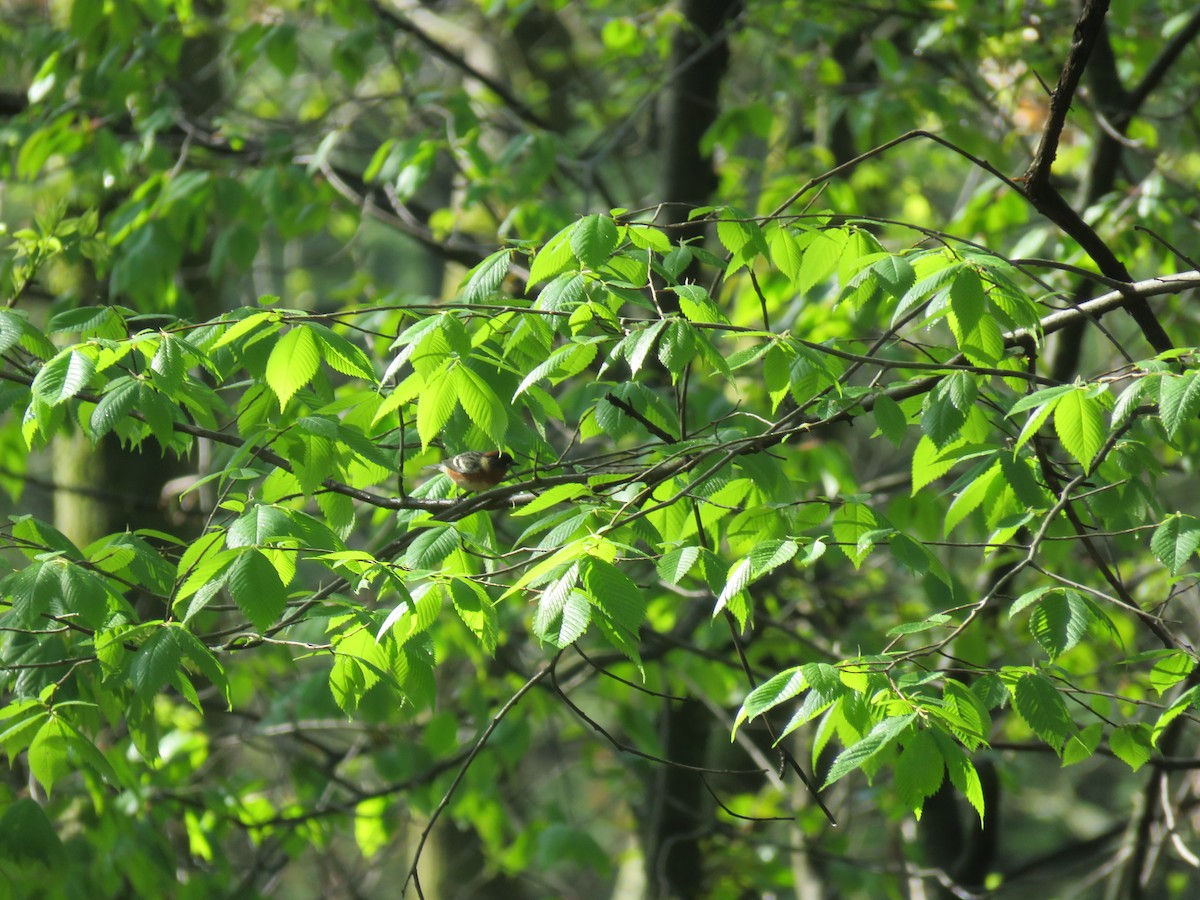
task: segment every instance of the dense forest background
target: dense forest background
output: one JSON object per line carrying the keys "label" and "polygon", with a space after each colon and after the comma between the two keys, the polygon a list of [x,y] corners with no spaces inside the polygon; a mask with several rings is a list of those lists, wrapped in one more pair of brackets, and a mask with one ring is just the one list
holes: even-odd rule
{"label": "dense forest background", "polygon": [[[1197,598],[1200,287],[1200,9],[1182,0],[799,2],[547,0],[1,0],[0,5],[0,657],[0,897],[661,897],[1187,898],[1199,885]],[[427,466],[470,449],[510,453],[517,465],[501,487],[465,495]]]}

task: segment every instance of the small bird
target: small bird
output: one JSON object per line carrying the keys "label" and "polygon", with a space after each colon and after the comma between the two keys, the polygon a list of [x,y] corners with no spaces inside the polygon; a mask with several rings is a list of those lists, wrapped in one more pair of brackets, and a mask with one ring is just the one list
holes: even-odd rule
{"label": "small bird", "polygon": [[442,470],[464,492],[477,492],[496,486],[506,477],[510,468],[514,463],[513,458],[499,451],[469,451],[458,454],[435,465],[427,467]]}

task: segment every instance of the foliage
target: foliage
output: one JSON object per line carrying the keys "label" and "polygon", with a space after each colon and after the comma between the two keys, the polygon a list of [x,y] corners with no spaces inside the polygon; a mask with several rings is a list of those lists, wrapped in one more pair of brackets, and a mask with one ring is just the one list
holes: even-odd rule
{"label": "foliage", "polygon": [[[26,100],[5,122],[4,177],[29,217],[7,236],[0,329],[0,483],[16,507],[3,529],[0,741],[12,765],[0,825],[10,893],[193,894],[405,882],[447,819],[472,832],[480,883],[526,879],[529,895],[599,896],[623,875],[648,783],[681,763],[661,716],[689,702],[722,732],[697,765],[714,799],[703,863],[708,891],[801,891],[790,849],[810,847],[811,879],[831,896],[901,890],[904,871],[873,875],[860,861],[886,862],[881,835],[904,835],[908,862],[956,873],[899,826],[962,799],[976,823],[1050,815],[1052,801],[1026,789],[1062,765],[1061,805],[1090,778],[1120,787],[1088,808],[1114,834],[1139,823],[1127,800],[1190,755],[1197,657],[1188,640],[1200,526],[1190,482],[1200,398],[1196,316],[1179,296],[1200,283],[1180,245],[1195,209],[1193,127],[1151,115],[1106,123],[1157,152],[1144,177],[1090,200],[1083,226],[1034,218],[1037,194],[995,173],[1031,159],[1019,133],[992,144],[981,122],[1037,103],[1027,71],[1056,72],[1074,20],[1052,5],[1044,23],[966,3],[814,18],[789,4],[741,12],[728,104],[703,139],[721,162],[714,201],[664,222],[637,147],[638,73],[665,75],[681,11],[653,4],[576,11],[594,32],[569,42],[556,4],[457,6],[440,21],[511,33],[524,66],[511,87],[450,52],[425,19],[367,3],[286,3],[277,21],[259,17],[255,6],[129,1],[107,16],[87,2],[5,30]],[[128,516],[100,534],[79,533],[31,498],[46,481],[70,488],[55,462],[77,437],[137,468],[160,456],[187,465],[162,524]],[[484,494],[460,496],[429,464],[466,449],[502,449],[519,460],[514,478]],[[1183,34],[1196,15],[1159,3],[1157,18],[1114,23],[1110,44],[1137,73],[1151,68],[1138,30]],[[858,153],[787,132],[813,119],[779,89],[804,74],[817,83],[822,114],[856,137]],[[1081,248],[1098,232],[1137,277],[1123,281]],[[226,94],[197,107],[196,58],[220,68]],[[1170,351],[1121,312],[1147,303],[1172,338]],[[1085,170],[1090,142],[1082,133],[1060,147],[1059,170]],[[1075,370],[1045,365],[1078,328],[1087,335]],[[558,77],[589,100],[552,122]],[[992,859],[988,887],[1020,887],[1015,860]],[[1197,72],[1182,65],[1171,90],[1194,91]],[[872,86],[854,102],[841,86],[852,76]],[[520,36],[536,19],[546,43]],[[931,89],[924,66],[948,73]]]}

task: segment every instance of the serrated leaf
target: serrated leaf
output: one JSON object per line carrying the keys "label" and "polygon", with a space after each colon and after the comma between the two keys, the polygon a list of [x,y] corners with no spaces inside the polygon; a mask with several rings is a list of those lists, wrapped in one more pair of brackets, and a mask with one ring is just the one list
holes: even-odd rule
{"label": "serrated leaf", "polygon": [[84,389],[96,371],[95,360],[88,354],[73,348],[61,352],[43,366],[34,378],[31,388],[33,395],[51,407],[55,406],[74,396]]}
{"label": "serrated leaf", "polygon": [[469,580],[456,578],[450,584],[451,601],[460,618],[479,641],[486,653],[490,655],[494,654],[498,641],[498,619],[494,603],[482,587]]}
{"label": "serrated leaf", "polygon": [[1015,710],[1031,729],[1046,743],[1058,751],[1068,735],[1074,730],[1074,726],[1061,695],[1049,679],[1038,673],[1030,673],[1021,677],[1012,688]]}
{"label": "serrated leaf", "polygon": [[817,233],[805,248],[800,269],[793,281],[797,290],[803,295],[809,294],[817,283],[825,280],[835,271],[847,241],[846,232],[836,229],[832,229]]}
{"label": "serrated leaf", "polygon": [[713,612],[714,617],[718,615],[729,606],[731,599],[746,588],[752,579],[752,563],[749,557],[740,560],[731,567],[726,577],[725,584],[716,602]]}
{"label": "serrated leaf", "polygon": [[318,341],[320,354],[330,368],[344,375],[360,378],[370,382],[375,380],[375,371],[366,353],[358,346],[326,326],[312,324],[308,326]]}
{"label": "serrated leaf", "polygon": [[767,238],[771,260],[776,267],[794,284],[799,273],[803,257],[803,253],[796,238],[789,229],[780,227],[771,229],[767,234]]}
{"label": "serrated leaf", "polygon": [[110,383],[93,411],[90,422],[93,438],[99,438],[106,434],[124,419],[137,403],[141,389],[140,381],[132,377],[121,376]]}
{"label": "serrated leaf", "polygon": [[926,407],[921,418],[921,428],[924,435],[933,441],[937,447],[943,448],[958,436],[967,419],[967,413],[954,404],[949,397],[934,392],[929,395]]}
{"label": "serrated leaf", "polygon": [[1000,462],[996,461],[979,476],[971,480],[955,498],[947,511],[944,524],[944,534],[948,535],[965,518],[982,504],[997,479],[1001,476],[1002,468]]}
{"label": "serrated leaf", "polygon": [[1029,622],[1030,632],[1047,653],[1051,661],[1072,648],[1085,636],[1093,618],[1091,609],[1077,592],[1067,589],[1050,591],[1034,609]]}
{"label": "serrated leaf", "polygon": [[436,438],[449,420],[459,402],[454,384],[455,379],[444,371],[425,381],[425,385],[418,398],[417,419],[417,429],[423,448]]}
{"label": "serrated leaf", "polygon": [[678,585],[693,567],[700,556],[700,548],[696,546],[686,546],[676,548],[668,552],[658,561],[657,570],[659,577],[664,581],[670,584]]}
{"label": "serrated leaf", "polygon": [[598,215],[590,215],[582,218],[572,231],[570,241],[572,251],[581,263],[591,269],[597,269],[605,263],[617,245],[619,238],[619,230],[611,218]]}
{"label": "serrated leaf", "polygon": [[977,271],[969,267],[964,267],[956,275],[950,289],[951,308],[955,315],[961,333],[965,334],[974,330],[984,314],[986,303],[982,282]]}
{"label": "serrated leaf", "polygon": [[576,222],[562,229],[547,241],[535,255],[531,263],[528,282],[531,286],[556,277],[571,268],[574,261],[571,245],[571,236],[576,227]]}
{"label": "serrated leaf", "polygon": [[1144,723],[1119,726],[1109,737],[1109,746],[1115,756],[1125,762],[1134,773],[1149,761],[1153,752],[1150,735],[1150,729]]}
{"label": "serrated leaf", "polygon": [[49,794],[54,784],[73,770],[69,755],[69,732],[67,724],[58,716],[52,716],[46,719],[35,735],[28,749],[27,758],[30,772]]}
{"label": "serrated leaf", "polygon": [[908,808],[918,812],[923,806],[924,800],[938,791],[945,778],[945,764],[937,745],[928,729],[921,729],[916,732],[897,757],[894,767],[894,781],[897,793]]}
{"label": "serrated leaf", "polygon": [[308,326],[302,324],[293,327],[282,336],[273,348],[267,362],[265,376],[268,384],[279,400],[281,408],[285,407],[290,398],[316,375],[320,362],[320,353],[317,340]]}
{"label": "serrated leaf", "polygon": [[1023,426],[1014,445],[1014,450],[1018,450],[1033,437],[1034,437],[1053,412],[1054,408],[1058,401],[1054,400],[1038,407],[1029,417]]}
{"label": "serrated leaf", "polygon": [[408,568],[416,570],[433,570],[451,553],[459,546],[459,537],[457,529],[448,525],[436,525],[422,530],[413,540],[407,549],[405,556],[405,564]]}
{"label": "serrated leaf", "polygon": [[137,694],[143,699],[149,699],[159,692],[168,682],[179,667],[182,656],[182,650],[175,627],[163,626],[158,628],[144,644],[134,653],[129,666],[129,678]]}
{"label": "serrated leaf", "polygon": [[275,567],[257,550],[248,550],[239,554],[229,569],[226,582],[236,604],[259,632],[264,632],[280,618],[286,606],[286,590]]}
{"label": "serrated leaf", "polygon": [[523,517],[540,513],[558,504],[568,502],[586,494],[590,494],[590,489],[585,485],[575,483],[552,486],[539,494],[531,501],[512,513],[513,517]]}
{"label": "serrated leaf", "polygon": [[1161,421],[1169,439],[1174,440],[1183,424],[1190,420],[1195,419],[1200,408],[1200,380],[1196,371],[1189,371],[1177,376],[1168,376],[1161,379],[1159,404]]}
{"label": "serrated leaf", "polygon": [[1171,687],[1187,678],[1196,667],[1197,659],[1193,654],[1182,650],[1175,650],[1170,652],[1155,663],[1150,674],[1150,683],[1160,696]]}
{"label": "serrated leaf", "polygon": [[798,551],[798,544],[791,539],[766,541],[755,546],[749,557],[752,567],[752,577],[756,579],[792,559]]}
{"label": "serrated leaf", "polygon": [[870,759],[884,749],[917,719],[915,712],[906,715],[888,717],[874,726],[866,736],[841,752],[831,766],[822,789],[829,787],[846,775],[861,767]]}
{"label": "serrated leaf", "polygon": [[779,673],[749,693],[743,703],[736,717],[731,736],[735,735],[741,723],[756,717],[803,692],[808,686],[801,667],[797,666]]}
{"label": "serrated leaf", "polygon": [[500,445],[504,443],[508,425],[508,417],[506,408],[491,386],[480,374],[466,366],[455,367],[453,380],[457,393],[457,400],[473,423],[495,444]]}
{"label": "serrated leaf", "polygon": [[947,772],[954,787],[960,791],[976,811],[982,826],[985,813],[985,803],[982,786],[977,771],[960,746],[953,741],[949,735],[939,731],[932,731],[933,737],[944,760]]}
{"label": "serrated leaf", "polygon": [[1062,766],[1065,767],[1090,758],[1097,748],[1101,739],[1103,728],[1102,723],[1094,723],[1070,736],[1063,747],[1062,756]]}
{"label": "serrated leaf", "polygon": [[876,397],[872,412],[876,426],[881,434],[889,440],[897,449],[904,440],[907,427],[906,417],[898,403],[886,394],[881,394]]}
{"label": "serrated leaf", "polygon": [[513,253],[512,249],[502,249],[491,254],[482,261],[471,271],[463,291],[463,301],[468,304],[483,303],[490,299],[497,291],[507,275]]}
{"label": "serrated leaf", "polygon": [[1064,448],[1087,471],[1104,442],[1107,434],[1102,406],[1096,398],[1090,396],[1086,389],[1080,388],[1065,395],[1055,404],[1054,413],[1055,429]]}
{"label": "serrated leaf", "polygon": [[1150,540],[1151,550],[1160,563],[1174,576],[1187,564],[1200,545],[1200,519],[1184,514],[1176,513],[1163,521],[1156,529]]}
{"label": "serrated leaf", "polygon": [[1077,390],[1076,385],[1060,385],[1039,390],[1023,396],[1016,401],[1006,413],[1006,417],[1012,418],[1020,413],[1060,399],[1064,396]]}

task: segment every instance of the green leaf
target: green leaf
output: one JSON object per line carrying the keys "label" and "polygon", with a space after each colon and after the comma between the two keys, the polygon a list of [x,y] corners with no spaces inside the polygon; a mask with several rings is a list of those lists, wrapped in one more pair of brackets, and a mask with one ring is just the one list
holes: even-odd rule
{"label": "green leaf", "polygon": [[956,318],[961,334],[973,332],[985,312],[986,300],[981,279],[977,271],[969,267],[963,267],[956,275],[950,289],[951,308]]}
{"label": "green leaf", "polygon": [[835,513],[832,528],[834,538],[838,541],[840,548],[848,557],[857,569],[870,552],[874,542],[863,540],[877,531],[878,525],[874,514],[870,508],[863,504],[851,502],[845,504]]}
{"label": "green leaf", "polygon": [[701,324],[728,324],[728,320],[718,308],[705,288],[699,285],[691,284],[682,284],[673,288],[679,299],[680,310],[684,317],[690,322]]}
{"label": "green leaf", "polygon": [[1197,666],[1197,659],[1192,653],[1181,650],[1174,650],[1157,660],[1150,673],[1150,683],[1160,696],[1167,690],[1187,678]]}
{"label": "green leaf", "polygon": [[286,589],[276,569],[259,550],[248,550],[241,553],[230,567],[226,581],[235,602],[258,632],[264,632],[279,619],[286,605]]}
{"label": "green leaf", "polygon": [[491,299],[498,290],[508,273],[513,251],[509,249],[502,249],[491,254],[482,261],[471,271],[463,291],[463,301],[468,304],[483,303]]}
{"label": "green leaf", "polygon": [[561,593],[556,592],[548,598],[553,601],[539,604],[534,623],[534,631],[539,638],[561,649],[572,644],[585,633],[590,623],[592,606],[586,593],[578,588],[574,587]]}
{"label": "green leaf", "polygon": [[865,737],[843,750],[833,762],[822,787],[824,789],[835,783],[849,773],[861,767],[869,760],[888,746],[918,718],[914,712],[905,715],[888,717],[874,726]]}
{"label": "green leaf", "polygon": [[899,448],[904,439],[907,427],[906,417],[898,403],[886,394],[880,394],[876,397],[872,411],[876,426],[881,434],[889,440],[895,447]]}
{"label": "green leaf", "polygon": [[1200,545],[1200,520],[1190,515],[1179,513],[1175,513],[1160,523],[1151,537],[1150,546],[1153,553],[1160,563],[1175,576],[1187,564]]}
{"label": "green leaf", "polygon": [[137,379],[127,376],[122,376],[110,382],[93,412],[89,423],[94,438],[99,438],[106,434],[122,421],[136,405],[140,395],[141,385]]}
{"label": "green leaf", "polygon": [[803,295],[809,294],[817,284],[828,278],[836,269],[847,241],[847,234],[838,228],[816,233],[804,251],[803,260],[794,282],[796,289]]}
{"label": "green leaf", "polygon": [[320,350],[312,330],[306,325],[301,324],[293,327],[283,335],[275,345],[268,359],[265,373],[266,381],[279,400],[281,408],[286,406],[289,399],[302,387],[308,384],[318,371],[320,360]]}
{"label": "green leaf", "polygon": [[612,622],[636,637],[645,617],[645,602],[639,590],[629,577],[612,564],[591,555],[581,562],[582,581],[596,606],[603,611]]}
{"label": "green leaf", "polygon": [[1086,636],[1088,628],[1093,620],[1093,613],[1082,596],[1075,591],[1067,589],[1049,591],[1035,607],[1029,623],[1030,632],[1047,653],[1051,661],[1075,646]]}
{"label": "green leaf", "polygon": [[487,655],[493,655],[497,646],[499,637],[499,626],[495,605],[485,590],[479,585],[467,579],[455,578],[450,583],[451,602],[460,618],[480,643]]}
{"label": "green leaf", "polygon": [[1089,470],[1092,462],[1104,443],[1107,433],[1103,409],[1098,399],[1091,397],[1087,388],[1079,388],[1063,396],[1054,407],[1054,425],[1064,448],[1078,461],[1085,471]]}
{"label": "green leaf", "polygon": [[1097,748],[1101,739],[1103,728],[1102,723],[1094,723],[1071,735],[1064,746],[1062,753],[1062,766],[1065,767],[1090,758]]}
{"label": "green leaf", "polygon": [[570,240],[572,251],[581,264],[593,270],[597,269],[606,262],[619,241],[619,231],[613,220],[609,217],[597,215],[588,215],[579,221],[572,232]]}
{"label": "green leaf", "polygon": [[1022,719],[1040,738],[1057,751],[1061,748],[1067,736],[1075,729],[1063,698],[1051,681],[1039,673],[1028,673],[1020,678],[1012,688],[1014,707]]}
{"label": "green leaf", "polygon": [[54,784],[74,771],[69,754],[71,742],[71,730],[60,716],[54,715],[46,719],[34,737],[29,747],[27,757],[30,772],[49,794]]}
{"label": "green leaf", "polygon": [[898,796],[905,805],[919,815],[925,799],[937,792],[945,778],[945,764],[936,742],[928,729],[921,729],[916,731],[897,757],[894,767],[894,782]]}
{"label": "green leaf", "polygon": [[1110,736],[1109,745],[1114,755],[1128,765],[1132,771],[1136,772],[1149,761],[1153,752],[1149,727],[1143,723],[1120,725]]}
{"label": "green leaf", "polygon": [[1030,416],[1024,425],[1013,447],[1014,451],[1018,450],[1038,433],[1044,423],[1048,420],[1058,401],[1054,400],[1038,407]]}
{"label": "green leaf", "polygon": [[571,237],[577,225],[573,224],[562,229],[545,243],[532,259],[528,284],[533,285],[554,278],[573,267],[574,260],[571,245]]}
{"label": "green leaf", "polygon": [[181,661],[182,651],[176,628],[162,624],[134,654],[129,664],[129,678],[137,694],[144,700],[150,699],[164,687],[178,669]]}
{"label": "green leaf", "polygon": [[18,798],[6,806],[0,820],[0,858],[20,866],[26,863],[37,863],[50,872],[67,865],[68,857],[53,824],[40,803],[28,798]]}
{"label": "green leaf", "polygon": [[580,572],[580,563],[573,563],[542,591],[534,617],[533,624],[534,634],[540,639],[561,648],[570,645],[583,634],[590,620],[590,610],[580,609],[580,599],[585,606],[589,603],[586,594],[577,588]]}
{"label": "green leaf", "polygon": [[943,448],[958,436],[967,419],[967,412],[959,407],[944,392],[934,391],[928,395],[926,406],[921,418],[921,428],[924,435],[932,440],[938,448]]}
{"label": "green leaf", "polygon": [[229,527],[226,536],[226,545],[232,549],[247,547],[261,547],[269,545],[281,539],[295,539],[299,536],[287,511],[279,507],[267,504],[259,504],[250,508]]}
{"label": "green leaf", "polygon": [[669,584],[678,585],[691,570],[700,556],[700,548],[696,546],[682,546],[674,549],[663,555],[657,564],[657,571],[660,578]]}
{"label": "green leaf", "polygon": [[459,366],[454,369],[453,380],[459,402],[469,419],[495,444],[500,445],[504,443],[508,425],[508,417],[505,405],[496,394],[492,387],[483,376],[466,366]]}
{"label": "green leaf", "polygon": [[33,380],[31,389],[34,396],[51,407],[55,406],[73,397],[85,388],[95,373],[96,369],[95,360],[91,355],[74,348],[70,348],[61,352],[43,366]]}
{"label": "green leaf", "polygon": [[1023,396],[1016,401],[1005,415],[1010,418],[1020,413],[1055,401],[1077,390],[1076,385],[1060,385],[1053,387],[1042,389]]}
{"label": "green leaf", "polygon": [[963,519],[980,506],[988,495],[997,479],[1001,476],[1002,468],[1000,462],[996,461],[979,476],[971,480],[955,498],[945,514],[944,533],[948,535]]}
{"label": "green leaf", "polygon": [[222,336],[211,346],[211,352],[228,345],[255,330],[262,324],[269,320],[273,320],[271,331],[278,330],[281,326],[279,319],[279,313],[275,311],[256,311],[231,323]]}
{"label": "green leaf", "polygon": [[725,584],[717,599],[713,613],[714,618],[727,608],[734,612],[740,626],[744,629],[746,621],[746,609],[745,604],[731,605],[731,601],[747,587],[752,578],[752,561],[748,557],[740,560],[731,567],[727,575]]}
{"label": "green leaf", "polygon": [[982,825],[985,813],[985,804],[982,786],[977,770],[958,745],[947,735],[939,731],[933,731],[933,737],[944,760],[951,782],[963,795],[976,811]]}
{"label": "green leaf", "polygon": [[580,496],[590,494],[590,488],[586,485],[573,483],[552,486],[539,494],[531,501],[512,513],[513,517],[522,517],[541,513],[556,505],[574,500]]}
{"label": "green leaf", "polygon": [[808,685],[801,666],[796,666],[779,673],[750,692],[744,701],[736,717],[731,736],[735,735],[742,722],[750,720],[795,697],[807,689]]}
{"label": "green leaf", "polygon": [[1177,376],[1169,375],[1160,381],[1160,417],[1169,440],[1174,440],[1183,424],[1195,418],[1200,410],[1200,379],[1196,371],[1192,370]]}
{"label": "green leaf", "polygon": [[451,553],[459,547],[459,535],[457,529],[448,525],[436,525],[422,530],[408,547],[405,556],[405,564],[408,568],[418,570],[433,570]]}
{"label": "green leaf", "polygon": [[789,228],[775,227],[768,230],[767,237],[771,260],[776,267],[794,284],[801,268],[803,252],[796,238]]}
{"label": "green leaf", "polygon": [[458,402],[457,394],[454,383],[456,379],[449,376],[448,372],[444,371],[433,377],[425,379],[425,387],[418,400],[417,419],[417,429],[423,448],[436,438],[449,420]]}
{"label": "green leaf", "polygon": [[799,548],[796,542],[790,539],[765,541],[759,544],[752,550],[749,557],[752,567],[753,578],[757,579],[768,572],[789,561],[795,556]]}
{"label": "green leaf", "polygon": [[308,324],[309,328],[318,341],[320,354],[330,368],[344,375],[355,377],[374,383],[376,376],[374,368],[365,352],[359,347],[329,328],[318,324]]}

